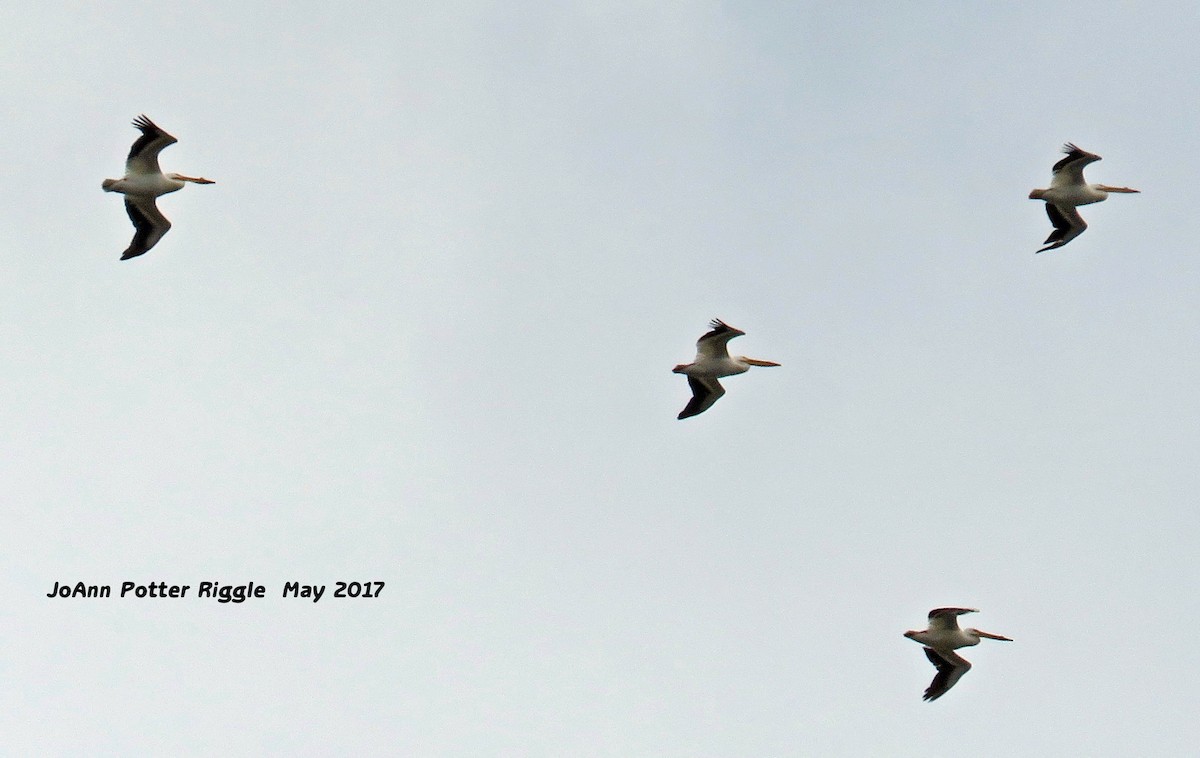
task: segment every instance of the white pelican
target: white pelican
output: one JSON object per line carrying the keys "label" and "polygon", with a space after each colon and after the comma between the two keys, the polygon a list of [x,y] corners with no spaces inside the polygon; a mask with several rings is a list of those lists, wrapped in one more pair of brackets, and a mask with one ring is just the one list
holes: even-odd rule
{"label": "white pelican", "polygon": [[971,664],[953,651],[959,648],[977,645],[981,638],[1008,641],[1013,639],[972,628],[960,629],[957,620],[958,615],[979,612],[975,609],[950,607],[932,609],[928,615],[928,629],[921,631],[907,631],[903,635],[923,645],[926,656],[937,669],[937,673],[922,697],[927,701],[933,701],[945,694],[971,668]]}
{"label": "white pelican", "polygon": [[171,228],[171,224],[156,207],[155,200],[158,196],[182,189],[187,182],[199,184],[214,184],[212,180],[186,176],[176,173],[162,174],[158,161],[158,155],[162,149],[177,142],[176,138],[161,129],[142,114],[132,122],[143,134],[133,144],[126,162],[126,172],[123,179],[106,179],[101,183],[104,191],[124,193],[126,211],[135,228],[135,233],[129,247],[122,253],[121,261],[132,258],[148,252]]}
{"label": "white pelican", "polygon": [[745,333],[717,319],[710,321],[711,330],[697,341],[697,354],[693,363],[676,365],[672,372],[686,374],[694,396],[676,418],[683,419],[700,414],[713,405],[726,392],[717,380],[721,377],[744,373],[752,366],[780,366],[778,363],[748,358],[744,356],[732,357],[728,354],[727,344],[730,340]]}
{"label": "white pelican", "polygon": [[1037,251],[1038,253],[1065,245],[1086,230],[1087,225],[1077,211],[1077,206],[1100,202],[1106,199],[1109,193],[1139,193],[1136,189],[1086,183],[1083,176],[1083,168],[1091,163],[1101,160],[1101,156],[1087,152],[1069,142],[1062,147],[1066,157],[1055,163],[1052,169],[1052,180],[1050,189],[1033,189],[1028,198],[1046,201],[1046,211],[1055,229],[1045,241],[1047,245]]}

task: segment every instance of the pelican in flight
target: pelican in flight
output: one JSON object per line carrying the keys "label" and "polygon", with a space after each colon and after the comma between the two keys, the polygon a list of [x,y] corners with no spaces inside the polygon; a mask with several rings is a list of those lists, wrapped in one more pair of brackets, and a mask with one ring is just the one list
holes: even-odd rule
{"label": "pelican in flight", "polygon": [[205,178],[190,177],[175,173],[163,174],[158,164],[158,155],[166,147],[177,142],[176,138],[157,126],[143,114],[133,120],[133,125],[143,133],[133,144],[127,159],[125,176],[121,179],[106,179],[101,183],[104,191],[124,193],[126,211],[135,228],[133,239],[122,255],[121,260],[137,257],[149,251],[171,228],[171,224],[156,207],[155,198],[182,189],[186,183],[211,184],[216,182]]}
{"label": "pelican in flight", "polygon": [[727,391],[718,383],[718,378],[744,373],[752,366],[774,367],[781,364],[742,356],[733,357],[728,353],[727,342],[745,333],[726,324],[718,319],[710,321],[711,330],[697,341],[697,354],[693,363],[676,365],[672,372],[687,375],[693,397],[676,418],[683,419],[700,414],[713,405]]}
{"label": "pelican in flight", "polygon": [[945,694],[971,667],[971,663],[955,653],[954,650],[979,644],[981,638],[1012,642],[1011,638],[970,628],[961,629],[958,624],[957,617],[964,614],[979,612],[975,609],[949,607],[932,609],[928,615],[928,628],[923,631],[905,631],[904,636],[924,645],[925,655],[936,668],[937,673],[922,697],[927,701],[933,701]]}
{"label": "pelican in flight", "polygon": [[1029,199],[1045,200],[1047,213],[1055,229],[1045,241],[1047,245],[1035,252],[1042,252],[1063,246],[1085,231],[1088,226],[1077,210],[1077,206],[1100,202],[1106,199],[1110,193],[1139,193],[1137,189],[1086,183],[1083,176],[1083,168],[1091,163],[1101,160],[1101,156],[1083,150],[1070,142],[1062,147],[1067,156],[1055,163],[1052,169],[1052,180],[1050,189],[1035,189],[1030,192]]}

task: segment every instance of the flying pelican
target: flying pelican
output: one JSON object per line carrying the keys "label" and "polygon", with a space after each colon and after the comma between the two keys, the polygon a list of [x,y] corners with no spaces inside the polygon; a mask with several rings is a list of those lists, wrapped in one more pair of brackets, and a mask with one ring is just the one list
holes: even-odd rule
{"label": "flying pelican", "polygon": [[921,631],[905,631],[904,636],[924,645],[925,655],[937,669],[937,673],[922,697],[927,701],[933,701],[945,694],[971,667],[971,663],[955,653],[955,649],[979,644],[981,638],[1012,642],[1010,638],[972,628],[960,629],[956,618],[963,614],[979,612],[975,609],[949,607],[932,609],[928,615],[928,629]]}
{"label": "flying pelican", "polygon": [[177,142],[176,138],[158,127],[143,114],[133,120],[133,125],[143,133],[133,144],[127,159],[125,176],[121,179],[106,179],[101,183],[104,191],[124,193],[126,211],[135,228],[135,233],[129,247],[122,253],[121,261],[132,258],[148,252],[171,228],[171,224],[156,207],[155,198],[182,189],[186,182],[201,184],[214,184],[213,180],[186,176],[175,173],[163,174],[158,164],[158,154],[166,147]]}
{"label": "flying pelican", "polygon": [[1069,142],[1062,147],[1066,157],[1055,163],[1052,169],[1052,180],[1050,189],[1033,189],[1028,198],[1046,201],[1046,212],[1055,228],[1045,241],[1047,245],[1035,252],[1042,252],[1063,246],[1084,232],[1088,226],[1076,210],[1077,206],[1100,202],[1107,199],[1109,193],[1139,193],[1136,189],[1086,183],[1083,176],[1083,168],[1091,163],[1101,160],[1101,156],[1083,150]]}
{"label": "flying pelican", "polygon": [[748,358],[744,356],[733,357],[728,354],[727,344],[730,340],[745,333],[726,324],[718,319],[710,321],[711,330],[697,341],[697,354],[693,363],[674,366],[673,372],[687,375],[693,397],[676,418],[683,419],[700,414],[713,405],[726,392],[717,380],[722,377],[744,373],[752,366],[779,366],[779,363]]}

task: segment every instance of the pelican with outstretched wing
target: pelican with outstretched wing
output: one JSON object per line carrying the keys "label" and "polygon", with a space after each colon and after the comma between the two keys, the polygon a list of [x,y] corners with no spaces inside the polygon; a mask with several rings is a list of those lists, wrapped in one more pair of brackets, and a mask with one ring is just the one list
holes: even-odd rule
{"label": "pelican with outstretched wing", "polygon": [[781,364],[742,356],[730,356],[727,345],[730,340],[745,333],[715,318],[710,324],[711,330],[697,341],[697,354],[693,363],[676,365],[672,372],[687,375],[693,396],[676,418],[683,419],[703,413],[717,401],[726,392],[717,379],[724,377],[744,373],[752,366],[774,367]]}
{"label": "pelican with outstretched wing", "polygon": [[1053,165],[1050,189],[1033,189],[1028,198],[1045,201],[1047,213],[1055,229],[1045,240],[1046,246],[1035,252],[1039,253],[1063,246],[1087,230],[1087,224],[1076,210],[1078,206],[1104,201],[1110,193],[1139,193],[1137,189],[1086,183],[1083,176],[1083,167],[1100,160],[1101,156],[1083,150],[1071,143],[1066,143],[1062,149],[1066,156]]}
{"label": "pelican with outstretched wing", "polygon": [[923,700],[930,701],[938,699],[957,683],[960,678],[972,668],[971,663],[954,652],[959,648],[977,645],[982,638],[1012,642],[1011,638],[971,628],[963,629],[959,627],[957,617],[964,614],[979,612],[975,609],[949,607],[932,609],[928,615],[928,629],[921,631],[906,631],[904,636],[924,645],[924,653],[938,671],[923,696]]}
{"label": "pelican with outstretched wing", "polygon": [[177,142],[176,138],[160,128],[144,115],[140,115],[132,124],[143,133],[133,144],[126,162],[125,178],[103,180],[102,187],[105,191],[125,194],[126,211],[135,228],[133,239],[122,255],[121,261],[136,257],[148,252],[171,228],[171,224],[156,206],[156,197],[180,190],[188,183],[213,184],[212,180],[173,173],[163,174],[158,164],[158,155],[166,147]]}

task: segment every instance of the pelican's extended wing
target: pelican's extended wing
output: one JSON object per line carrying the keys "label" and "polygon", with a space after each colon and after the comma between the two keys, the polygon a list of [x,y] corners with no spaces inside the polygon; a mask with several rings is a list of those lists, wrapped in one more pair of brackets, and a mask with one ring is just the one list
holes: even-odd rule
{"label": "pelican's extended wing", "polygon": [[697,342],[697,353],[696,362],[700,362],[706,359],[723,359],[728,357],[727,343],[733,338],[743,335],[743,331],[731,327],[718,319],[713,319],[710,323],[711,330],[702,336]]}
{"label": "pelican's extended wing", "polygon": [[1058,187],[1074,185],[1082,185],[1086,183],[1083,176],[1083,168],[1093,162],[1100,161],[1101,157],[1083,150],[1071,143],[1063,145],[1063,151],[1067,155],[1052,166],[1052,187]]}
{"label": "pelican's extended wing", "polygon": [[125,206],[127,213],[135,228],[135,233],[129,247],[122,253],[121,261],[142,255],[151,249],[167,232],[171,228],[171,224],[157,208],[153,198],[131,198],[126,195]]}
{"label": "pelican's extended wing", "polygon": [[693,393],[693,397],[676,418],[681,420],[702,413],[714,404],[726,392],[717,379],[712,377],[697,378],[692,376],[688,376],[689,385]]}
{"label": "pelican's extended wing", "polygon": [[952,651],[939,652],[925,646],[924,651],[928,659],[937,669],[937,673],[922,697],[925,701],[932,701],[938,699],[954,686],[961,677],[970,670],[971,664],[966,660]]}
{"label": "pelican's extended wing", "polygon": [[141,131],[142,135],[133,144],[126,163],[126,170],[128,174],[156,174],[161,173],[158,162],[158,155],[162,149],[177,142],[177,139],[157,126],[144,115],[140,115],[133,121],[133,125]]}
{"label": "pelican's extended wing", "polygon": [[1038,253],[1064,246],[1086,230],[1087,225],[1078,212],[1077,208],[1070,206],[1063,208],[1046,201],[1046,211],[1055,229],[1044,242],[1049,244],[1037,251]]}

